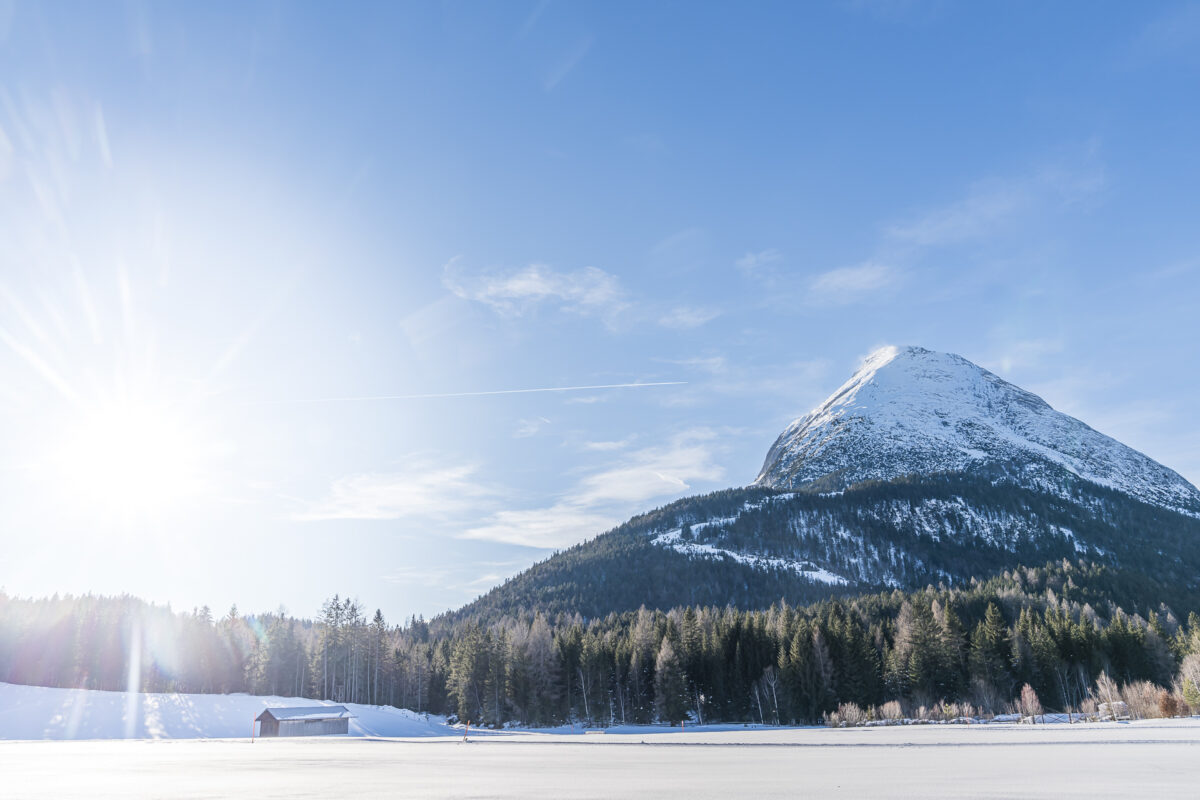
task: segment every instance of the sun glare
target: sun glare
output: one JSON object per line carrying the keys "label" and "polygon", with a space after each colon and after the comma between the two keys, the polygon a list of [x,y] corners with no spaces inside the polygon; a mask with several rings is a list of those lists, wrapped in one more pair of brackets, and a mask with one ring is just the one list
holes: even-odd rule
{"label": "sun glare", "polygon": [[71,502],[85,503],[90,508],[98,507],[127,516],[145,515],[160,511],[181,501],[196,490],[199,477],[196,473],[199,450],[198,444],[181,423],[165,410],[149,405],[127,403],[110,406],[86,415],[64,438],[57,460]]}

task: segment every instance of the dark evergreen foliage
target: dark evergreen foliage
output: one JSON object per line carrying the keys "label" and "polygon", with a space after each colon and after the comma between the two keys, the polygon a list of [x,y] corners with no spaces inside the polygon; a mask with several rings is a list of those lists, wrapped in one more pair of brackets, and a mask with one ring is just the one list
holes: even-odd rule
{"label": "dark evergreen foliage", "polygon": [[[453,715],[483,725],[703,721],[814,722],[843,702],[869,706],[896,699],[914,706],[965,701],[984,711],[1002,712],[1028,683],[1048,709],[1078,704],[1103,670],[1121,683],[1144,680],[1168,686],[1188,653],[1200,653],[1200,615],[1181,625],[1172,609],[1159,605],[1123,610],[1110,590],[1125,584],[1120,571],[1102,564],[1059,562],[1039,568],[1016,568],[984,581],[905,592],[897,590],[826,600],[802,608],[779,602],[759,611],[727,606],[691,605],[652,611],[644,608],[587,619],[576,613],[452,616],[389,627],[378,612],[369,622],[355,602],[331,598],[313,623],[276,614],[243,618],[234,611],[216,622],[204,609],[182,615],[129,598],[66,597],[34,602],[0,595],[0,681],[89,688],[299,694],[325,699],[389,704]],[[129,681],[133,654],[141,670]]]}
{"label": "dark evergreen foliage", "polygon": [[[1140,502],[1118,492],[1078,480],[1061,483],[1054,493],[1030,491],[998,477],[947,473],[860,484],[838,494],[784,493],[758,487],[732,489],[681,500],[638,517],[596,538],[563,551],[512,578],[451,616],[493,618],[539,610],[546,614],[578,613],[589,619],[615,611],[688,605],[711,605],[761,609],[782,598],[795,605],[893,588],[912,589],[939,583],[955,585],[1020,564],[1079,559],[1120,567],[1107,590],[1116,601],[1131,608],[1161,601],[1183,609],[1200,609],[1200,520]],[[652,543],[656,535],[675,529],[689,531],[685,543],[694,542],[741,554],[806,562],[848,579],[846,585],[832,585],[803,577],[792,569],[745,565],[731,557],[690,555]]]}

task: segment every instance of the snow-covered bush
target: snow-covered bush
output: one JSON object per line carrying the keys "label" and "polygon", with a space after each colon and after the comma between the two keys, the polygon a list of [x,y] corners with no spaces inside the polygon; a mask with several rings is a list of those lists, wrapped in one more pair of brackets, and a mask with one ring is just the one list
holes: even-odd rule
{"label": "snow-covered bush", "polygon": [[865,724],[869,717],[868,712],[854,703],[843,703],[838,706],[837,711],[825,713],[825,724],[830,727],[855,727]]}
{"label": "snow-covered bush", "polygon": [[903,710],[898,700],[891,700],[879,707],[877,715],[880,719],[886,720],[890,722],[900,722],[904,717]]}
{"label": "snow-covered bush", "polygon": [[1148,681],[1138,681],[1124,685],[1121,689],[1120,695],[1127,707],[1131,719],[1151,719],[1160,717],[1159,704],[1159,687]]}

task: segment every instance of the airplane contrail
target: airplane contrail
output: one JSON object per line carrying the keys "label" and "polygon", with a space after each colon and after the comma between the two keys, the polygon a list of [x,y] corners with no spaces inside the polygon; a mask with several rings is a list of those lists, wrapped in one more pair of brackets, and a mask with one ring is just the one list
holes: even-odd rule
{"label": "airplane contrail", "polygon": [[356,401],[377,401],[400,400],[433,399],[485,396],[536,393],[545,393],[653,387],[687,385],[686,381],[669,381],[665,382],[648,382],[596,385],[529,388],[483,391],[389,395],[340,396],[317,398],[300,398],[289,400],[262,402],[317,403]]}

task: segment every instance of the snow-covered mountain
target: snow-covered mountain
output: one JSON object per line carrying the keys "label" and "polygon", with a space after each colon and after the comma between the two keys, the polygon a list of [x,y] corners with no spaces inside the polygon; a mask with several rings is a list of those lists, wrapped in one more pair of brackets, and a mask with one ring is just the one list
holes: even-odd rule
{"label": "snow-covered mountain", "polygon": [[871,354],[852,378],[819,406],[787,427],[771,448],[756,483],[775,488],[795,489],[811,485],[834,491],[864,480],[890,480],[904,475],[949,472],[1001,474],[1020,486],[1058,492],[1066,480],[1081,479],[1122,492],[1143,502],[1200,515],[1200,491],[1175,472],[1127,446],[1054,409],[1041,399],[961,357],[914,347],[885,347]]}
{"label": "snow-covered mountain", "polygon": [[1118,570],[1125,599],[1200,601],[1200,492],[1176,472],[1051,407],[1040,398],[957,356],[911,347],[887,347],[872,354],[850,380],[813,411],[791,424],[775,442],[754,485],[676,501],[542,562],[493,590],[467,609],[496,611],[538,608],[594,615],[646,605],[660,608],[692,603],[760,607],[785,598],[791,602],[985,577],[1014,567],[1070,562]]}

